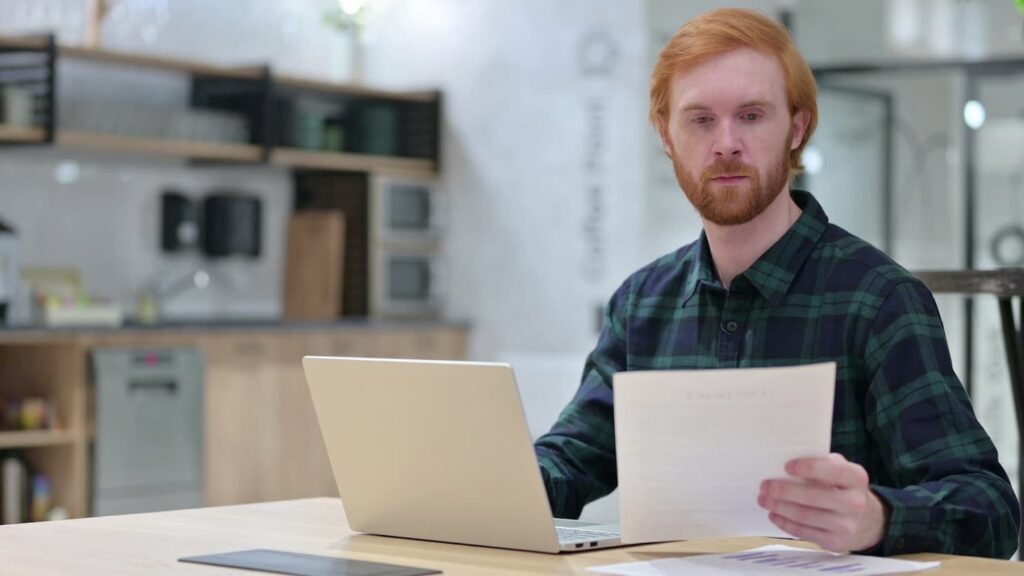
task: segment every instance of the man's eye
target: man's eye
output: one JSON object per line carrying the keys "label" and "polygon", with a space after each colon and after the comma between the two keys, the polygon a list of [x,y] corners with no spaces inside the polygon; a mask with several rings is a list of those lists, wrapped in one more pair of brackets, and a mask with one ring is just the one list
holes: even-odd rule
{"label": "man's eye", "polygon": [[708,116],[700,116],[693,118],[693,122],[698,125],[707,124],[713,121],[713,118]]}
{"label": "man's eye", "polygon": [[741,119],[748,121],[755,121],[761,118],[761,114],[756,112],[751,112],[741,115]]}

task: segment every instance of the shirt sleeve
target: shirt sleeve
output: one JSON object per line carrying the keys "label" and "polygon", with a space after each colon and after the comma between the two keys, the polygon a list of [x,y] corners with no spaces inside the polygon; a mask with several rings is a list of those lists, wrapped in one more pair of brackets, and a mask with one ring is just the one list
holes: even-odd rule
{"label": "shirt sleeve", "polygon": [[610,493],[617,485],[614,432],[612,378],[615,373],[626,369],[627,353],[626,332],[628,290],[624,283],[611,299],[606,309],[602,330],[597,344],[586,360],[581,384],[574,397],[562,412],[550,431],[536,441],[535,448],[553,514],[559,518],[577,518],[586,504]]}
{"label": "shirt sleeve", "polygon": [[933,552],[1009,558],[1016,548],[1020,516],[1019,506],[1007,476],[998,461],[996,449],[974,413],[963,387],[953,371],[942,325],[932,294],[919,282],[913,281],[899,283],[882,302],[866,338],[865,361],[871,379],[865,402],[868,429],[879,448],[888,478],[871,488],[891,510],[886,538],[871,552],[889,555],[928,551]]}

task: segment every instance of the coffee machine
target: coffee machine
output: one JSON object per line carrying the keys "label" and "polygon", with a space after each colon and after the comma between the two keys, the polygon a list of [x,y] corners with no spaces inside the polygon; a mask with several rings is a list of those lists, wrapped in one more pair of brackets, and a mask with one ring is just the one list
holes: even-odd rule
{"label": "coffee machine", "polygon": [[19,299],[20,253],[20,247],[18,239],[13,228],[0,218],[0,325],[10,325],[17,317],[20,312],[15,310],[15,306]]}

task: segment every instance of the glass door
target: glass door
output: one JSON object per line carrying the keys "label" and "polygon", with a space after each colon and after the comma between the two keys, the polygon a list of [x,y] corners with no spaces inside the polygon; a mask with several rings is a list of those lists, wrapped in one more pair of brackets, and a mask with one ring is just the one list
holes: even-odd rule
{"label": "glass door", "polygon": [[[1024,98],[1024,65],[1013,68],[980,70],[972,73],[968,80],[966,102],[962,111],[970,151],[968,166],[970,187],[968,211],[973,268],[982,270],[1009,267],[1024,267]],[[972,359],[974,388],[972,399],[980,419],[999,450],[1001,461],[1019,493],[1020,450],[1011,382],[999,311],[993,297],[976,299],[973,308],[973,342]]]}
{"label": "glass door", "polygon": [[804,151],[803,160],[806,170],[797,180],[794,187],[810,191],[822,205],[831,221],[886,252],[891,250],[890,203],[891,199],[892,147],[891,125],[892,97],[884,91],[822,84],[818,87],[819,123],[814,136]]}

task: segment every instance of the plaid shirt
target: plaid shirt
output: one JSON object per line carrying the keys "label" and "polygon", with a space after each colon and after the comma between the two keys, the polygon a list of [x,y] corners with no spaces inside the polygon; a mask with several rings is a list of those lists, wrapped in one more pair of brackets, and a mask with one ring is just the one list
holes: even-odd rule
{"label": "plaid shirt", "polygon": [[555,516],[577,518],[585,504],[611,492],[617,485],[613,416],[612,375],[619,371],[783,366],[830,361],[838,362],[831,449],[866,468],[873,490],[891,509],[887,537],[871,553],[887,555],[926,551],[1008,558],[1016,548],[1021,511],[991,440],[977,420],[963,388],[953,370],[938,309],[928,288],[880,251],[830,223],[817,201],[807,192],[793,191],[791,195],[804,212],[786,234],[725,290],[714,270],[705,236],[633,273],[612,296],[598,343],[586,361],[581,386],[550,432],[536,441],[536,451]]}

